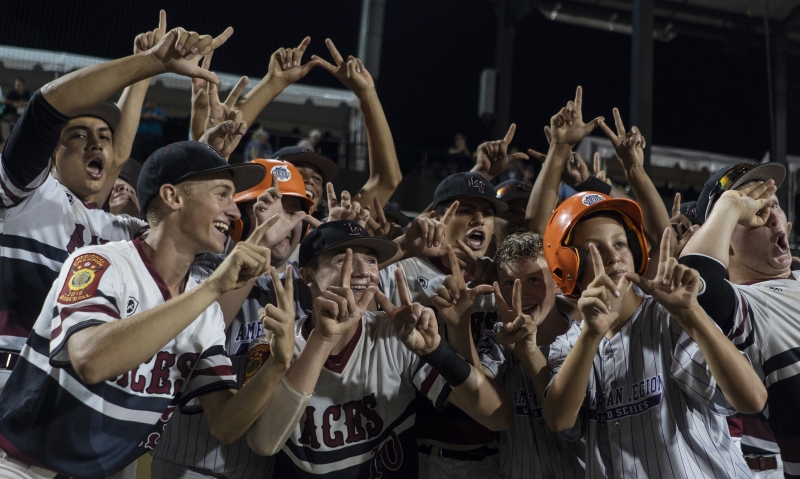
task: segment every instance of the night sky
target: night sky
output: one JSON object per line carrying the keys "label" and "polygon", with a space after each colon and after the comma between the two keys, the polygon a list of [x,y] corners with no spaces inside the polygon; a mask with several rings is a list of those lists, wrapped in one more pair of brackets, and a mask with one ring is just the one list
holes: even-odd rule
{"label": "night sky", "polygon": [[[328,57],[323,38],[331,37],[344,55],[356,54],[361,0],[266,2],[237,2],[238,9],[227,8],[234,2],[161,2],[142,0],[135,2],[59,2],[31,0],[24,2],[3,2],[0,6],[0,44],[37,48],[114,58],[129,54],[135,34],[157,27],[158,8],[167,8],[170,27],[181,26],[204,33],[217,34],[230,24],[237,32],[214,56],[213,70],[261,77],[265,73],[270,53],[280,46],[294,46],[307,34],[313,38],[308,51]],[[455,132],[464,132],[472,149],[488,137],[490,129],[477,118],[479,71],[494,64],[496,21],[493,3],[483,0],[387,0],[383,49],[378,89],[400,153],[423,149],[446,150]],[[726,44],[679,36],[669,43],[655,42],[654,132],[649,144],[692,148],[759,159],[769,147],[769,111],[765,51],[759,40]],[[584,87],[584,114],[588,117],[603,115],[610,119],[613,106],[621,109],[624,120],[628,116],[630,65],[630,36],[567,25],[547,20],[536,10],[517,25],[514,60],[512,120],[519,125],[515,145],[540,149],[547,147],[541,130],[552,115],[573,97],[576,85]],[[789,153],[800,156],[800,57],[789,58]],[[340,87],[337,81],[320,69],[305,78],[304,83]]]}

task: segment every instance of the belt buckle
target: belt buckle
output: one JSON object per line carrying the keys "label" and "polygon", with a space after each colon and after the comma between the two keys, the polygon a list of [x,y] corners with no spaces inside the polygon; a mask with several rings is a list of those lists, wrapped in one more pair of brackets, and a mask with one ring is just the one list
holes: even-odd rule
{"label": "belt buckle", "polygon": [[440,446],[434,446],[434,447],[436,450],[437,451],[435,455],[445,460],[450,460],[450,458],[444,456],[443,453],[443,448]]}

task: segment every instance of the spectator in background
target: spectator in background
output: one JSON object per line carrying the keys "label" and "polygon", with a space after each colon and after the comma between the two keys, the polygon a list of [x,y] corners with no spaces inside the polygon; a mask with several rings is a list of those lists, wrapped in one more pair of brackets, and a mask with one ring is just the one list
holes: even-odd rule
{"label": "spectator in background", "polygon": [[142,108],[139,126],[137,132],[132,157],[147,159],[152,153],[163,145],[163,125],[167,120],[167,116],[165,112],[158,107],[155,100],[149,99]]}
{"label": "spectator in background", "polygon": [[466,143],[466,138],[462,133],[458,133],[454,136],[453,143],[448,150],[448,162],[447,166],[448,174],[456,174],[454,173],[469,171],[472,167],[473,161],[472,154]]}
{"label": "spectator in background", "polygon": [[313,129],[309,134],[308,138],[303,139],[298,142],[297,146],[303,147],[311,150],[316,153],[320,153],[319,142],[321,138],[321,132],[317,129]]}
{"label": "spectator in background", "polygon": [[115,182],[114,187],[109,198],[109,212],[116,215],[126,214],[136,218],[140,217],[140,207],[136,191],[136,187],[141,169],[141,165],[135,160],[129,159],[125,164],[120,172],[118,177]]}
{"label": "spectator in background", "polygon": [[31,98],[31,93],[25,89],[25,82],[23,78],[17,77],[14,83],[14,89],[8,92],[4,98],[4,104],[5,108],[3,117],[0,123],[0,133],[3,143],[9,136],[11,130],[21,115]]}
{"label": "spectator in background", "polygon": [[262,128],[259,128],[254,131],[249,142],[245,145],[245,162],[249,162],[255,159],[271,159],[274,152],[269,141],[270,134]]}

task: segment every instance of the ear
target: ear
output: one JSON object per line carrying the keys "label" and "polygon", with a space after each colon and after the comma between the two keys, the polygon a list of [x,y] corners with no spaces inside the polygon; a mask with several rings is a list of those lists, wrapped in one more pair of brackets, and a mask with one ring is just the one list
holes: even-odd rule
{"label": "ear", "polygon": [[429,218],[434,219],[440,218],[440,215],[434,210],[433,210],[429,212]]}
{"label": "ear", "polygon": [[792,222],[787,222],[786,233],[787,241],[788,243],[788,238],[790,237],[793,224]]}
{"label": "ear", "polygon": [[183,203],[183,199],[177,187],[170,184],[163,184],[159,190],[159,196],[166,208],[167,208],[171,211],[176,211],[180,209]]}
{"label": "ear", "polygon": [[310,288],[315,284],[315,280],[313,274],[309,269],[305,267],[301,267],[299,273],[300,276],[304,283]]}

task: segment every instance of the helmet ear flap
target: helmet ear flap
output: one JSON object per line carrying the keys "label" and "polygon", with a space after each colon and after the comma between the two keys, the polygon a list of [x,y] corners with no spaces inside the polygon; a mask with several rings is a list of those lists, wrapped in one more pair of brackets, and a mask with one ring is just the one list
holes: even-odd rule
{"label": "helmet ear flap", "polygon": [[575,281],[577,284],[578,279],[582,276],[585,270],[587,261],[589,260],[589,254],[585,248],[578,246],[569,246],[575,253],[578,259],[578,263],[577,276],[575,277]]}
{"label": "helmet ear flap", "polygon": [[636,272],[640,272],[643,262],[644,254],[642,251],[641,245],[638,237],[634,231],[630,228],[626,226],[626,236],[628,244],[629,249],[631,252],[634,261],[634,265]]}

